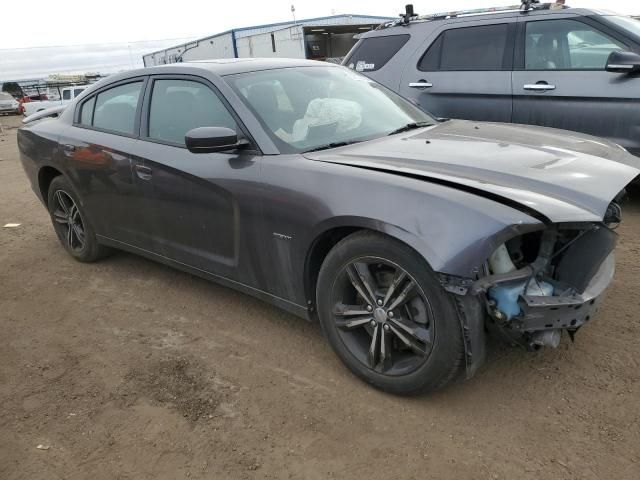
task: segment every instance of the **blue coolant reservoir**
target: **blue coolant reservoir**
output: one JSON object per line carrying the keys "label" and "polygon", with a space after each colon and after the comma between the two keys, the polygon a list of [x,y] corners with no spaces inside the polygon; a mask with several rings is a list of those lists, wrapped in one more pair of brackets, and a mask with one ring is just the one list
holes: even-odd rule
{"label": "blue coolant reservoir", "polygon": [[496,302],[497,309],[504,313],[508,320],[519,314],[521,309],[518,303],[519,296],[525,292],[525,286],[527,295],[536,296],[552,296],[554,290],[553,286],[547,282],[531,279],[530,281],[526,280],[506,283],[496,287],[491,288],[488,293],[490,298]]}

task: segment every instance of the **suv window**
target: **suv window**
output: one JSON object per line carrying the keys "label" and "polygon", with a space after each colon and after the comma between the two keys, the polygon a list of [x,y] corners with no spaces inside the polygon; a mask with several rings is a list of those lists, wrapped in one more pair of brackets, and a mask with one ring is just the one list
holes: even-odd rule
{"label": "suv window", "polygon": [[236,122],[218,96],[207,86],[196,81],[180,80],[155,80],[153,86],[149,118],[149,138],[162,141],[183,145],[185,135],[189,130],[199,127],[225,127],[237,130]]}
{"label": "suv window", "polygon": [[63,90],[62,95],[62,99],[65,100],[70,100],[71,98],[71,90]]}
{"label": "suv window", "polygon": [[95,101],[95,109],[93,117],[93,126],[97,128],[133,135],[135,122],[136,111],[142,85],[142,81],[131,83],[111,88],[98,94]]}
{"label": "suv window", "polygon": [[406,44],[411,35],[406,34],[404,35],[396,35],[380,37],[366,38],[361,40],[358,46],[354,51],[349,58],[344,61],[342,65],[348,65],[348,67],[360,72],[367,71],[375,71],[381,68]]}
{"label": "suv window", "polygon": [[526,24],[525,53],[525,70],[599,70],[604,69],[607,59],[611,52],[618,50],[626,50],[626,46],[584,23],[574,20],[562,20],[531,21]]}
{"label": "suv window", "polygon": [[507,50],[508,24],[491,25],[459,28],[447,30],[440,35],[431,45],[419,62],[418,69],[422,71],[499,71],[505,69],[505,54]]}

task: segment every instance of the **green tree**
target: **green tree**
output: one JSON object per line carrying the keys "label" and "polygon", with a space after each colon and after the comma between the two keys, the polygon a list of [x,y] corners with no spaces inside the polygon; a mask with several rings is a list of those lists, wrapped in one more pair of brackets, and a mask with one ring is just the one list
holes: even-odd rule
{"label": "green tree", "polygon": [[22,96],[23,94],[22,90],[20,86],[17,82],[5,82],[2,86],[2,91],[10,94],[16,96]]}

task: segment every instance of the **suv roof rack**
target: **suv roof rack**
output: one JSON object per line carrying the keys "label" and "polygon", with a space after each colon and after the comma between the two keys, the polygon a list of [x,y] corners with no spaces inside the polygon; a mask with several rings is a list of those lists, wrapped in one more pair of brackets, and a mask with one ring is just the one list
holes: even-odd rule
{"label": "suv roof rack", "polygon": [[439,20],[469,16],[519,11],[523,13],[538,10],[549,10],[570,8],[562,0],[551,3],[540,3],[540,0],[521,0],[521,5],[516,5],[484,8],[445,12],[433,14],[421,15],[415,14],[411,3],[405,6],[405,13],[401,14],[399,19],[381,25],[379,28],[386,28],[398,25],[406,25],[413,21],[428,21]]}

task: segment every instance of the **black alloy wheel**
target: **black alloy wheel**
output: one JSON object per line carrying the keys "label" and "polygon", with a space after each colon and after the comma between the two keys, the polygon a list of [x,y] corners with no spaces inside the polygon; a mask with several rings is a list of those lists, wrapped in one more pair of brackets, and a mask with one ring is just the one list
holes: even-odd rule
{"label": "black alloy wheel", "polygon": [[55,190],[54,195],[53,217],[55,227],[58,232],[60,237],[65,239],[68,249],[77,252],[82,251],[86,245],[85,228],[81,213],[72,197],[66,192],[62,190]]}
{"label": "black alloy wheel", "polygon": [[440,389],[452,381],[464,370],[465,350],[461,327],[461,315],[451,294],[445,291],[436,275],[422,256],[406,244],[385,234],[363,230],[349,235],[337,243],[327,255],[320,269],[316,289],[316,298],[318,315],[323,332],[332,348],[348,368],[360,378],[380,389],[397,394],[417,394]]}
{"label": "black alloy wheel", "polygon": [[414,371],[425,362],[431,351],[434,334],[431,305],[416,281],[401,267],[388,260],[374,257],[361,257],[348,262],[336,278],[332,292],[334,320],[340,337],[353,356],[373,370],[388,375],[404,375]]}
{"label": "black alloy wheel", "polygon": [[55,231],[61,243],[70,255],[80,262],[93,262],[109,254],[111,250],[107,247],[99,243],[78,195],[65,177],[59,175],[52,180],[47,193],[47,205]]}

